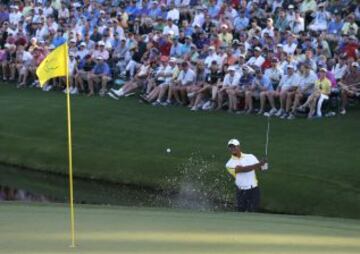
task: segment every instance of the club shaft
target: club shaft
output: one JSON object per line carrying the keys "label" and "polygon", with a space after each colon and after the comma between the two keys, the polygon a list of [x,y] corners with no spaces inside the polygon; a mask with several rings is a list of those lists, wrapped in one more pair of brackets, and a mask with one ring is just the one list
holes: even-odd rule
{"label": "club shaft", "polygon": [[268,150],[269,140],[270,124],[270,117],[268,117],[267,122],[266,138],[265,149],[265,156],[267,159],[268,155]]}

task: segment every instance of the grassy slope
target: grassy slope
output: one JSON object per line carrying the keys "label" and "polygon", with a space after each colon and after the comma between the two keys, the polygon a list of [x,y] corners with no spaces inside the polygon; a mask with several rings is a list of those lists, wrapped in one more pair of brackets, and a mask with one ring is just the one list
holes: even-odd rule
{"label": "grassy slope", "polygon": [[0,204],[0,253],[9,254],[20,253],[24,254],[55,253],[99,253],[103,254],[118,253],[169,253],[173,254],[178,253],[220,253],[224,254],[237,253],[258,254],[262,253],[311,254],[332,253],[351,254],[359,253],[360,247],[360,221],[338,219],[328,219],[317,217],[301,217],[278,215],[221,213],[198,213],[175,210],[145,209],[138,209],[119,207],[112,208],[85,206],[76,208],[77,230],[77,249],[68,248],[70,243],[68,222],[68,210],[63,206],[50,206],[11,204]]}
{"label": "grassy slope", "polygon": [[[232,137],[240,137],[244,150],[253,153],[259,157],[263,154],[265,135],[266,121],[264,117],[231,115],[223,112],[190,112],[184,108],[163,108],[140,104],[132,97],[118,102],[105,98],[89,98],[81,96],[73,98],[73,131],[75,175],[103,179],[117,182],[138,184],[156,187],[163,187],[169,185],[169,179],[180,176],[184,164],[190,173],[197,170],[194,166],[203,167],[198,161],[206,161],[205,172],[203,179],[212,190],[220,195],[226,192],[232,192],[233,184],[224,171],[223,166],[228,157],[225,142]],[[277,212],[304,213],[335,216],[360,217],[360,172],[358,168],[360,164],[360,152],[358,127],[360,123],[360,112],[358,108],[344,117],[339,117],[317,121],[309,121],[302,119],[291,121],[271,120],[270,161],[272,169],[267,173],[259,175],[263,192],[263,207]],[[43,170],[66,173],[67,161],[65,98],[63,94],[51,92],[47,94],[34,89],[16,89],[8,85],[0,85],[0,161]],[[172,148],[172,153],[168,154],[164,151],[168,147]],[[219,179],[218,185],[214,185],[214,179]]]}

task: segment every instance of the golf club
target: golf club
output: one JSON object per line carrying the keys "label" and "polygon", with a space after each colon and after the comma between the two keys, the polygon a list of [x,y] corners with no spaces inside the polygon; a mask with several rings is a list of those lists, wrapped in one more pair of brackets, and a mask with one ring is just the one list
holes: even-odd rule
{"label": "golf club", "polygon": [[[272,116],[268,115],[267,118],[267,128],[266,133],[265,150],[265,158],[267,161],[268,157],[268,149],[269,141],[270,125],[270,117]],[[268,170],[268,162],[267,162],[260,168],[263,170]]]}

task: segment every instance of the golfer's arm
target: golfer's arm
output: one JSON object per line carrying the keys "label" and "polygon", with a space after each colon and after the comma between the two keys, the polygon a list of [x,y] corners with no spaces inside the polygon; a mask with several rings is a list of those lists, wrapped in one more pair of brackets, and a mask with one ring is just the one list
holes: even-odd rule
{"label": "golfer's arm", "polygon": [[253,170],[260,170],[262,165],[262,163],[260,162],[252,165],[246,166],[238,166],[235,168],[235,172],[236,174],[238,173],[242,173],[249,172]]}

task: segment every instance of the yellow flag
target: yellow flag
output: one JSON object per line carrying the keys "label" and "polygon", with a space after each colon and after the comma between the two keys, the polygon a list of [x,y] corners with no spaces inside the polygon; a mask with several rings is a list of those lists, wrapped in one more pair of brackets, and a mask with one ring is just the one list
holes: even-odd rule
{"label": "yellow flag", "polygon": [[36,71],[40,84],[41,88],[49,79],[56,77],[66,76],[67,69],[68,49],[67,43],[63,43],[63,44],[54,49],[52,52],[50,52],[48,56],[41,62]]}

